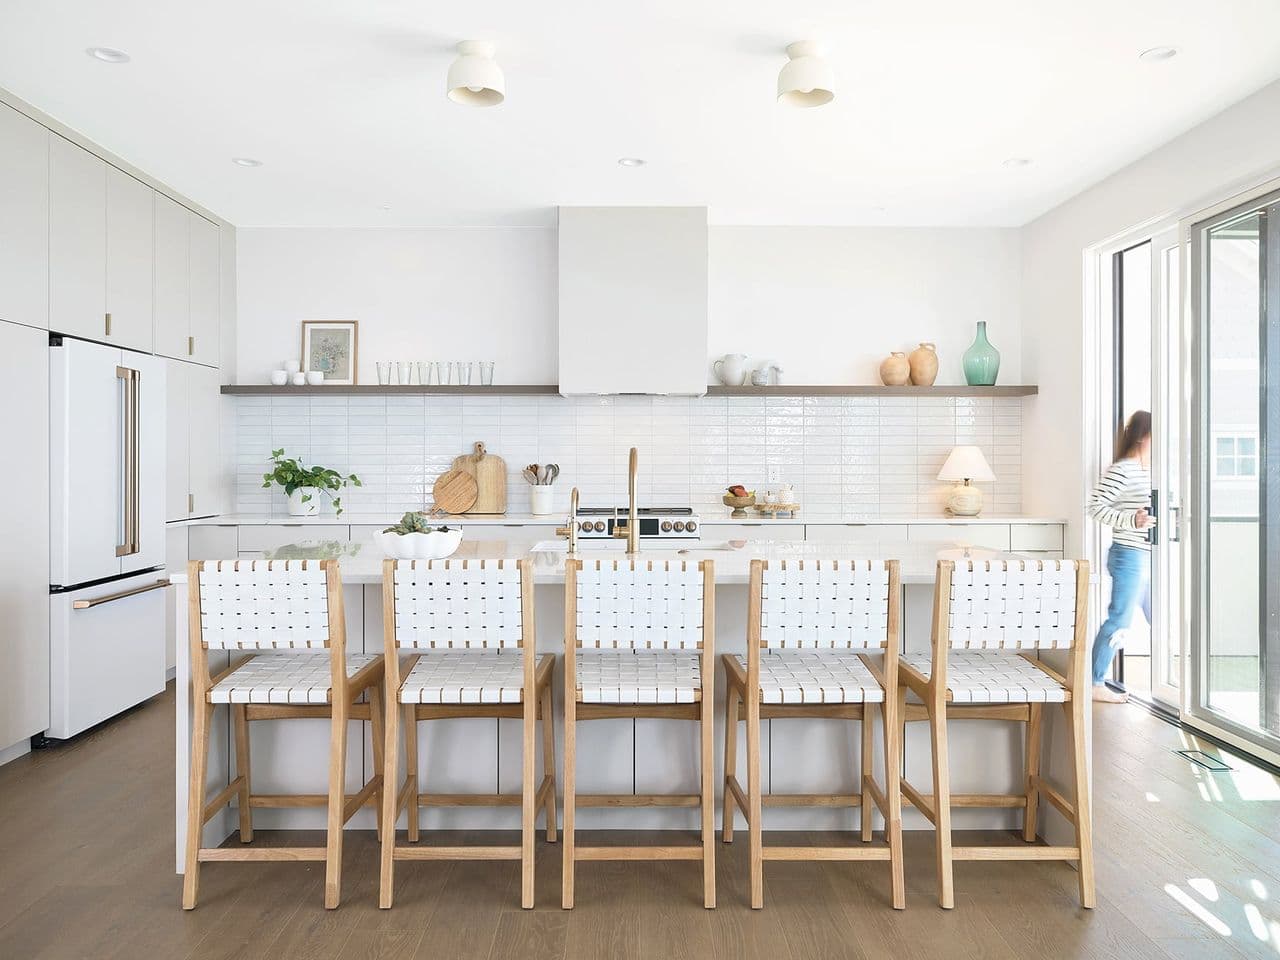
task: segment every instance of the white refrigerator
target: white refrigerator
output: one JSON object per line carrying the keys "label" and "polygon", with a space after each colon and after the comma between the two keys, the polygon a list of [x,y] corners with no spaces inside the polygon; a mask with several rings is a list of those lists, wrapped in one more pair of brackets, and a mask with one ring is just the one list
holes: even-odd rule
{"label": "white refrigerator", "polygon": [[50,427],[50,726],[47,738],[67,739],[161,692],[165,684],[164,566],[165,562],[165,364],[160,357],[54,335],[49,350]]}

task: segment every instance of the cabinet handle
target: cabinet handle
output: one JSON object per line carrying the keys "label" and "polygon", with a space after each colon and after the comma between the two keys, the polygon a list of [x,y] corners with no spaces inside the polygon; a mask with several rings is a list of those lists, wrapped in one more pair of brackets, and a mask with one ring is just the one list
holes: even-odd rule
{"label": "cabinet handle", "polygon": [[170,585],[170,580],[162,579],[151,584],[145,585],[116,593],[90,599],[73,601],[73,609],[88,609],[98,605],[108,603],[166,587]]}
{"label": "cabinet handle", "polygon": [[111,334],[111,330],[112,314],[108,311],[105,315],[105,328],[104,335],[109,337]]}
{"label": "cabinet handle", "polygon": [[194,507],[195,499],[193,493],[188,493],[188,513],[194,513]]}
{"label": "cabinet handle", "polygon": [[194,353],[194,344],[195,340],[194,336],[188,336],[188,355],[193,357]]}

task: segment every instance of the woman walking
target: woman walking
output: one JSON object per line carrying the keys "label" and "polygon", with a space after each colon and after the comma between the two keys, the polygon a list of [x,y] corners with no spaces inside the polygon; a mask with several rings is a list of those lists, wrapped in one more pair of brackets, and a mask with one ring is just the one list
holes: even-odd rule
{"label": "woman walking", "polygon": [[1112,529],[1112,542],[1107,555],[1107,569],[1113,581],[1107,616],[1095,639],[1092,656],[1093,700],[1109,702],[1124,702],[1128,697],[1107,687],[1105,681],[1117,648],[1114,644],[1114,634],[1130,625],[1139,604],[1150,624],[1150,547],[1146,532],[1156,521],[1149,513],[1151,488],[1150,479],[1151,414],[1141,409],[1132,415],[1121,433],[1116,450],[1116,458],[1091,495],[1087,509],[1091,517]]}

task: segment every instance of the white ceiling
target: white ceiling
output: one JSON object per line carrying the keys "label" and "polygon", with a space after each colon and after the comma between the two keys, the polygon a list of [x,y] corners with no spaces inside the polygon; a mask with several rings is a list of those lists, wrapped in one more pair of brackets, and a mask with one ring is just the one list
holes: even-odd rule
{"label": "white ceiling", "polygon": [[[557,204],[707,204],[713,223],[1019,225],[1280,76],[1280,4],[1272,0],[817,0],[802,5],[752,0],[650,0],[629,6],[595,0],[432,4],[407,0],[228,0],[201,4],[160,0],[6,0],[0,8],[0,84],[238,225],[550,224]],[[808,36],[823,42],[837,74],[836,100],[824,108],[797,111],[774,102],[785,43]],[[507,82],[507,102],[489,110],[458,106],[445,97],[445,75],[455,41],[492,39]],[[129,65],[110,65],[84,55],[89,46],[117,47],[133,56]],[[1157,45],[1176,45],[1181,55],[1161,63],[1140,63],[1138,52]],[[621,156],[643,157],[648,166],[631,170],[616,165]],[[236,167],[232,156],[258,157],[261,168]],[[1034,161],[1016,170],[1001,165],[1010,156]]]}

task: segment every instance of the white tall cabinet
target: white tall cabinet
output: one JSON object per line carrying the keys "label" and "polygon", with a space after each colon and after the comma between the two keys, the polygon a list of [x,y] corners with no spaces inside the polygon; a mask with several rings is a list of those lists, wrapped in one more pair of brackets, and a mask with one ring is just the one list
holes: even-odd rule
{"label": "white tall cabinet", "polygon": [[226,510],[221,462],[219,374],[217,370],[197,364],[170,360],[167,365],[167,456],[166,521],[210,516]]}
{"label": "white tall cabinet", "polygon": [[0,321],[0,409],[22,413],[7,418],[4,437],[7,468],[0,503],[0,525],[6,533],[0,540],[0,691],[0,753],[49,727],[49,513],[48,336],[42,329]]}
{"label": "white tall cabinet", "polygon": [[0,320],[43,328],[48,327],[49,301],[48,244],[49,238],[49,133],[46,128],[7,106],[0,104],[0,251],[5,252],[0,258]]}

